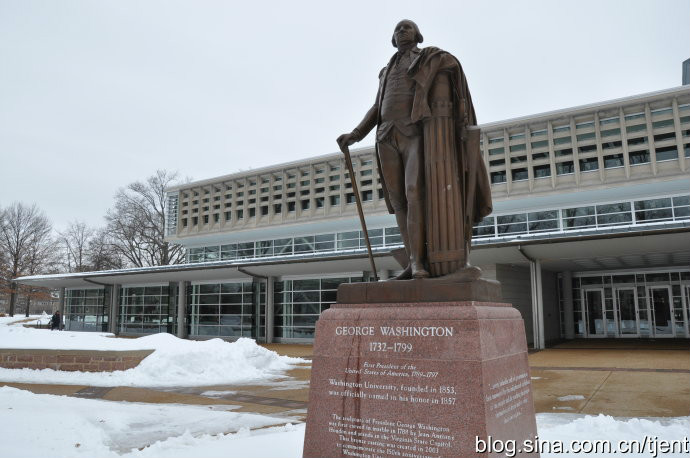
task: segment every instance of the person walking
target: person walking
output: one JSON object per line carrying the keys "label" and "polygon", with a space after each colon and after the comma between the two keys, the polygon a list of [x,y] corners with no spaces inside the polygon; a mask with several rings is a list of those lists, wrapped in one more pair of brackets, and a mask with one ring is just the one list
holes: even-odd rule
{"label": "person walking", "polygon": [[61,330],[61,316],[59,310],[52,315],[50,323],[50,327],[51,331],[57,329],[57,330]]}

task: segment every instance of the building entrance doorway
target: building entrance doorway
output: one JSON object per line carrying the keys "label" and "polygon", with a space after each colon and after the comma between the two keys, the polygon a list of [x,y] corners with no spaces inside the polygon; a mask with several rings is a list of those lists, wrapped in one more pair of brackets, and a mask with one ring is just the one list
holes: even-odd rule
{"label": "building entrance doorway", "polygon": [[618,314],[618,331],[620,337],[639,337],[640,333],[640,316],[638,308],[638,299],[635,287],[620,287],[616,289],[615,296]]}
{"label": "building entrance doorway", "polygon": [[582,302],[585,310],[586,322],[586,331],[587,337],[606,337],[606,320],[604,310],[604,292],[603,288],[597,288],[593,289],[582,289]]}
{"label": "building entrance doorway", "polygon": [[647,289],[647,294],[650,312],[651,312],[653,337],[675,337],[674,329],[675,329],[673,316],[671,296],[671,286],[649,286]]}

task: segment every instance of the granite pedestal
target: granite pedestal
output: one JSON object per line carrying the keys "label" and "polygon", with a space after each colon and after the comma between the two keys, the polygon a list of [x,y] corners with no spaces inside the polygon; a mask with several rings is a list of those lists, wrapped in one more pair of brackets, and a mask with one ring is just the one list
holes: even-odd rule
{"label": "granite pedestal", "polygon": [[[304,449],[304,458],[343,457],[441,457],[506,456],[498,452],[476,452],[477,439],[515,441],[519,445],[537,434],[529,372],[524,324],[519,312],[508,303],[446,300],[441,302],[352,303],[336,304],[322,314],[317,324]],[[343,286],[343,298],[377,296],[369,290],[351,291],[352,285]],[[408,290],[422,291],[416,299],[439,293],[408,285]],[[401,282],[387,282],[386,289],[396,284]],[[482,291],[484,287],[475,285],[475,290]],[[523,453],[516,456],[539,456]]]}

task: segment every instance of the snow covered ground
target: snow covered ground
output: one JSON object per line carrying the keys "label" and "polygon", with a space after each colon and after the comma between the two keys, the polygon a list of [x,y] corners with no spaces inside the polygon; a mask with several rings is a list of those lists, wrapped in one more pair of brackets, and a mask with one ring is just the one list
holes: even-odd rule
{"label": "snow covered ground", "polygon": [[[279,355],[258,345],[251,339],[242,338],[235,342],[228,342],[218,339],[195,341],[180,339],[169,334],[161,333],[134,339],[119,339],[108,333],[76,332],[26,328],[19,324],[12,324],[12,319],[0,318],[0,347],[23,349],[85,349],[97,351],[118,350],[155,350],[135,368],[123,371],[97,373],[56,371],[51,369],[38,370],[26,369],[0,369],[0,381],[52,384],[73,384],[97,386],[132,386],[147,387],[221,385],[244,383],[266,382],[286,377],[284,372],[309,361]],[[22,319],[15,316],[15,322]]]}
{"label": "snow covered ground", "polygon": [[[0,391],[0,422],[3,426],[3,439],[0,443],[0,456],[23,457],[50,456],[55,458],[96,456],[103,457],[172,457],[227,458],[238,457],[284,458],[301,457],[304,434],[304,424],[255,429],[249,429],[285,423],[285,419],[219,410],[215,407],[128,403],[33,394],[27,391],[4,387]],[[690,430],[690,418],[660,419],[618,419],[601,415],[596,417],[573,414],[537,414],[539,439],[552,441],[591,440],[642,440],[645,435],[670,440],[686,437]],[[542,457],[573,456],[594,456],[591,454],[568,454],[542,453]],[[659,456],[689,456],[686,454],[660,454]],[[626,456],[652,456],[651,454]]]}
{"label": "snow covered ground", "polygon": [[[179,457],[222,458],[243,457],[280,458],[301,457],[305,424],[283,424],[291,419],[232,412],[232,406],[198,406],[117,402],[33,393],[9,387],[0,387],[0,422],[4,436],[0,442],[0,457],[25,457],[48,456],[59,458],[96,456],[103,457]],[[102,386],[193,386],[247,383],[282,384],[291,387],[298,381],[285,379],[285,371],[307,361],[296,358],[282,357],[257,345],[249,338],[230,343],[217,339],[201,342],[181,340],[165,333],[134,339],[114,339],[108,334],[65,332],[32,329],[10,324],[25,318],[0,318],[0,348],[53,348],[107,350],[151,349],[155,351],[136,368],[112,373],[87,373],[18,369],[0,369],[0,381],[75,384]],[[690,417],[655,419],[633,418],[629,419],[561,413],[536,415],[540,440],[569,442],[575,440],[608,440],[615,444],[621,440],[644,440],[645,436],[659,440],[682,440],[690,434]],[[643,454],[600,453],[563,454],[542,452],[541,457],[580,456],[654,456],[651,451]],[[655,456],[689,457],[688,453],[661,453]],[[228,394],[208,391],[208,396]]]}
{"label": "snow covered ground", "polygon": [[289,435],[295,429],[303,432],[303,427],[286,426],[249,432],[250,428],[285,424],[285,418],[280,418],[221,410],[217,407],[113,402],[52,395],[39,395],[9,387],[1,387],[0,392],[0,422],[3,426],[3,438],[0,442],[0,456],[16,458],[46,456],[58,458],[66,457],[171,456],[201,457],[258,456],[264,457],[281,456],[287,450],[301,456],[301,438],[287,438],[286,448],[276,446],[276,442],[263,436],[281,433]]}

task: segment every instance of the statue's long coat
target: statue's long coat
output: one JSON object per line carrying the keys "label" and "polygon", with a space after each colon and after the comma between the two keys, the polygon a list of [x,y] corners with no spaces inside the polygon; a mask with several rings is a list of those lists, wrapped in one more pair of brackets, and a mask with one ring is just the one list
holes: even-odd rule
{"label": "statue's long coat", "polygon": [[[434,47],[422,48],[407,72],[416,83],[415,92],[411,116],[412,122],[422,122],[432,115],[429,99],[429,93],[435,78],[439,72],[446,72],[450,75],[452,88],[455,126],[455,141],[459,167],[460,181],[465,191],[462,213],[469,225],[465,230],[471,234],[471,225],[478,223],[492,211],[491,189],[485,165],[479,149],[478,132],[470,139],[466,127],[477,126],[476,117],[465,75],[459,62],[453,55]],[[380,72],[380,81],[376,104],[380,108],[385,90],[385,85],[389,71],[393,67],[395,54],[387,66]],[[389,200],[387,188],[381,168],[381,163],[377,153],[377,159],[385,200],[390,214],[394,212]],[[463,154],[466,160],[461,160]],[[381,122],[379,117],[377,124]]]}

